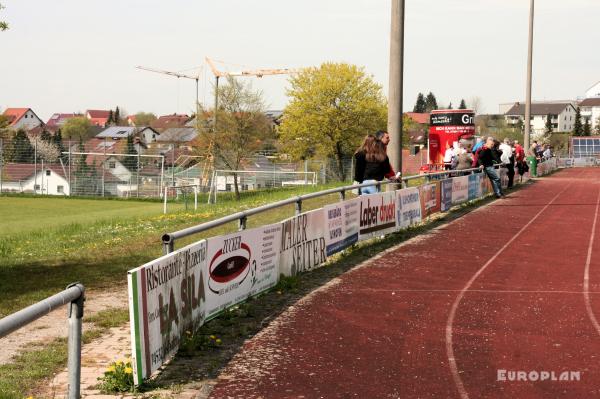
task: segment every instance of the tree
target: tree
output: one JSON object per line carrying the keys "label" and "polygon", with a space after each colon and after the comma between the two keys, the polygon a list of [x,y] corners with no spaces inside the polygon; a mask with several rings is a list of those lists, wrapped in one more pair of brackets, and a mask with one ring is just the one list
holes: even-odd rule
{"label": "tree", "polygon": [[[227,169],[235,171],[240,170],[244,159],[255,154],[261,147],[264,140],[271,132],[269,121],[264,112],[265,107],[263,101],[261,92],[253,89],[251,84],[228,77],[225,85],[220,86],[218,90],[219,102],[217,131],[213,133],[208,130],[202,129],[197,143],[198,147],[204,150],[212,143],[215,158],[223,164]],[[236,200],[240,198],[238,177],[237,173],[233,173]],[[200,115],[204,118],[208,118],[210,113],[201,111]]]}
{"label": "tree", "polygon": [[59,151],[60,155],[59,155],[62,160],[63,158],[63,162],[67,160],[68,155],[63,154],[61,153],[65,152],[65,148],[62,139],[62,134],[61,129],[58,129],[52,138],[51,141],[57,148]]}
{"label": "tree", "polygon": [[433,110],[437,110],[438,108],[437,101],[435,95],[431,92],[429,92],[427,96],[425,101],[426,103],[425,112],[430,112]]}
{"label": "tree", "polygon": [[375,82],[371,76],[366,74],[363,68],[345,63],[324,63],[320,67],[307,69],[290,78],[291,88],[287,91],[290,101],[284,112],[280,129],[281,139],[290,154],[297,159],[304,159],[314,155],[323,158],[334,158],[337,165],[335,172],[340,180],[345,180],[348,172],[344,165],[344,159],[350,158],[367,134],[375,132],[380,129],[385,129],[387,118],[387,105],[380,85]]}
{"label": "tree", "polygon": [[585,118],[585,121],[583,127],[583,131],[582,135],[585,136],[591,136],[591,128],[589,120],[589,118]]}
{"label": "tree", "polygon": [[109,110],[109,115],[107,119],[106,126],[111,126],[115,124],[115,120],[114,115],[112,110],[113,109]]}
{"label": "tree", "polygon": [[40,135],[40,139],[47,142],[51,142],[52,140],[52,135],[45,129],[43,129],[41,134]]}
{"label": "tree", "polygon": [[548,136],[553,133],[553,128],[550,114],[548,114],[546,119],[545,126],[545,135]]}
{"label": "tree", "polygon": [[475,114],[478,114],[481,110],[481,98],[477,96],[473,96],[469,101],[470,107],[470,109],[474,111]]}
{"label": "tree", "polygon": [[419,92],[418,95],[415,105],[412,111],[418,113],[422,113],[426,112],[426,106],[424,94]]}
{"label": "tree", "polygon": [[127,140],[125,152],[129,156],[125,156],[123,160],[123,164],[129,171],[133,171],[137,170],[137,158],[133,156],[138,154],[135,148],[133,139],[133,135],[128,135]]}
{"label": "tree", "polygon": [[[4,31],[8,29],[9,27],[7,23],[3,21],[0,21],[0,31]],[[0,4],[0,9],[1,11],[5,7]]]}
{"label": "tree", "polygon": [[30,163],[34,161],[34,149],[29,140],[26,133],[24,129],[19,129],[15,134],[12,140],[7,146],[7,151],[6,158],[8,162],[23,163]]}
{"label": "tree", "polygon": [[451,109],[449,110],[453,109],[453,107],[452,102],[450,102],[447,108],[447,109]]}
{"label": "tree", "polygon": [[49,162],[56,162],[60,156],[60,152],[58,148],[52,143],[48,140],[41,138],[30,138],[30,143],[32,147],[34,147],[37,158]]}
{"label": "tree", "polygon": [[135,116],[135,125],[138,126],[148,126],[154,121],[157,119],[156,115],[152,113],[138,112]]}
{"label": "tree", "polygon": [[114,122],[117,126],[121,125],[121,113],[118,106],[117,106],[114,113]]}
{"label": "tree", "polygon": [[3,115],[0,114],[0,139],[9,139],[11,135],[11,131],[7,128],[9,127],[10,123],[7,116]]}
{"label": "tree", "polygon": [[580,109],[581,108],[577,107],[576,112],[574,125],[573,134],[575,136],[582,136],[583,132],[583,128],[581,118],[581,114]]}
{"label": "tree", "polygon": [[91,125],[88,119],[84,117],[75,117],[67,120],[62,127],[62,133],[65,138],[72,140],[83,140],[87,133]]}
{"label": "tree", "polygon": [[596,122],[595,133],[598,135],[600,135],[600,118],[599,116]]}
{"label": "tree", "polygon": [[461,99],[461,101],[458,109],[464,110],[462,109],[467,109],[466,103],[464,99]]}

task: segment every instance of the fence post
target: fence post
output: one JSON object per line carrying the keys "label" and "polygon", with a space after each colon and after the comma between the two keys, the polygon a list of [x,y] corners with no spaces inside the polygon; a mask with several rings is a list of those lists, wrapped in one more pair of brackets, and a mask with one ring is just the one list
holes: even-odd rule
{"label": "fence post", "polygon": [[302,213],[302,200],[299,198],[298,198],[295,203],[295,214],[298,215]]}
{"label": "fence post", "polygon": [[[140,181],[139,177],[140,161],[140,155],[138,151],[137,156],[137,160],[136,179],[136,195],[138,199],[139,197]],[[138,148],[139,150],[139,147]]]}
{"label": "fence post", "polygon": [[242,231],[246,229],[247,223],[247,216],[242,216],[239,220],[239,231]]}
{"label": "fence post", "polygon": [[340,201],[344,201],[346,196],[345,195],[345,190],[343,190],[339,192],[340,200]]}
{"label": "fence post", "polygon": [[4,159],[3,156],[3,140],[4,139],[0,138],[0,196],[2,193],[2,176]]}
{"label": "fence post", "polygon": [[80,288],[82,292],[80,296],[69,304],[68,314],[69,320],[68,353],[68,386],[67,397],[70,399],[80,399],[80,393],[81,359],[82,317],[83,318],[85,295],[85,288],[79,283],[75,283],[68,286],[67,289],[76,286]]}
{"label": "fence post", "polygon": [[69,196],[72,196],[73,191],[72,187],[71,176],[71,144],[70,139],[68,143],[69,148],[68,155],[68,172],[69,192]]}

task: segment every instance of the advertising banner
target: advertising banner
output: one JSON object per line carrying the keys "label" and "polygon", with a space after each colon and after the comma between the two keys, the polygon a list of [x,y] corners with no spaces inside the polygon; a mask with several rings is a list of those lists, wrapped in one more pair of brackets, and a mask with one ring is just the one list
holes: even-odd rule
{"label": "advertising banner", "polygon": [[452,195],[452,204],[455,205],[464,202],[468,201],[469,195],[468,197],[469,176],[462,176],[453,178]]}
{"label": "advertising banner", "polygon": [[245,300],[249,297],[255,295],[276,285],[279,277],[279,249],[282,231],[281,224],[275,224],[252,229],[244,230],[231,234],[207,239],[206,272],[205,286],[206,300],[206,320],[214,318],[222,311]]}
{"label": "advertising banner", "polygon": [[327,233],[325,236],[326,250],[327,256],[329,256],[351,246],[358,241],[359,230],[360,198],[352,199],[326,206],[324,208],[326,217],[327,227]]}
{"label": "advertising banner", "polygon": [[441,212],[447,212],[452,206],[452,190],[453,182],[451,178],[449,179],[445,179],[440,182],[441,186]]}
{"label": "advertising banner", "polygon": [[128,272],[129,309],[131,325],[132,361],[134,372],[134,383],[138,385],[155,371],[177,351],[182,336],[188,331],[194,331],[203,324],[205,317],[206,289],[205,283],[207,279],[204,268],[206,264],[206,241],[204,240],[178,250]]}
{"label": "advertising banner", "polygon": [[481,174],[473,174],[468,176],[468,197],[469,201],[476,199],[480,197],[481,197]]}
{"label": "advertising banner", "polygon": [[325,218],[325,212],[323,208],[304,213],[286,220],[281,223],[281,240],[279,248],[280,254],[279,269],[279,273],[288,276],[294,276],[300,273],[312,270],[321,266],[326,262],[327,257],[325,236],[328,234]]}
{"label": "advertising banner", "polygon": [[359,239],[362,240],[386,234],[396,230],[396,192],[385,192],[376,194],[366,195],[359,197],[360,201],[359,216],[360,225],[359,232]]}
{"label": "advertising banner", "polygon": [[479,176],[480,192],[480,196],[482,197],[488,194],[491,190],[489,182],[489,180],[485,174],[480,172]]}
{"label": "advertising banner", "polygon": [[412,225],[420,223],[422,219],[422,210],[419,189],[414,187],[412,188],[407,188],[396,191],[397,215],[397,224],[398,228],[406,228]]}
{"label": "advertising banner", "polygon": [[421,217],[423,218],[435,213],[440,212],[441,206],[440,183],[435,181],[434,183],[426,184],[419,187],[421,204]]}

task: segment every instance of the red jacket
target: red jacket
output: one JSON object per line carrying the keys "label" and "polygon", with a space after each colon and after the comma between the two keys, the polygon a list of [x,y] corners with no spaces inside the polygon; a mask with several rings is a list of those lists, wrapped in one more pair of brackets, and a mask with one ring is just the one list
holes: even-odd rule
{"label": "red jacket", "polygon": [[515,147],[515,160],[518,162],[523,161],[525,157],[525,153],[523,148],[520,144],[516,144]]}

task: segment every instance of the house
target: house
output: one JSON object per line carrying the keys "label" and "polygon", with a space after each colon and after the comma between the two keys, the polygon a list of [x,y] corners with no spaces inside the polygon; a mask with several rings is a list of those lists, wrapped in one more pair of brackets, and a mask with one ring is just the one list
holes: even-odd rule
{"label": "house", "polygon": [[146,146],[156,141],[160,134],[158,131],[149,126],[142,128],[138,130],[135,136],[140,138],[140,139]]}
{"label": "house", "polygon": [[186,126],[186,124],[190,119],[189,115],[183,114],[177,114],[173,113],[175,114],[161,116],[150,124],[151,127],[160,131],[163,129],[166,129],[176,127],[182,127]]}
{"label": "house", "polygon": [[128,126],[112,126],[105,129],[95,136],[97,138],[103,138],[116,140],[119,139],[125,139],[129,137],[129,136],[133,136],[136,132],[136,128]]}
{"label": "house", "polygon": [[[543,134],[545,131],[546,119],[550,116],[553,129],[557,132],[565,132],[572,131],[574,126],[576,110],[573,102],[532,102],[531,107],[531,115],[530,122],[532,134]],[[512,127],[524,122],[525,108],[525,103],[516,102],[509,110],[505,112],[504,116],[508,126]]]}
{"label": "house", "polygon": [[90,122],[93,126],[97,126],[104,127],[107,125],[109,116],[111,111],[105,110],[87,110],[85,114],[86,118],[90,120]]}
{"label": "house", "polygon": [[159,136],[156,137],[155,143],[158,148],[165,148],[171,145],[178,146],[188,146],[191,150],[191,143],[195,140],[198,135],[198,131],[194,128],[188,127],[179,127],[175,128],[169,128],[161,132]]}
{"label": "house", "polygon": [[600,81],[599,81],[592,86],[586,90],[585,97],[587,99],[592,98],[596,98],[600,97]]}
{"label": "house", "polygon": [[7,108],[3,113],[4,116],[7,117],[9,124],[9,128],[15,130],[22,129],[26,130],[30,130],[40,126],[44,125],[43,121],[39,118],[31,108]]}
{"label": "house", "polygon": [[47,164],[42,166],[40,163],[36,164],[22,163],[8,163],[3,166],[2,192],[6,192],[33,193],[51,195],[69,195],[70,190],[68,178],[68,172],[59,164]]}
{"label": "house", "polygon": [[128,115],[126,120],[128,125],[131,126],[136,126],[136,120],[135,122],[136,116],[137,115]]}
{"label": "house", "polygon": [[[587,98],[580,102],[579,105],[582,119],[587,119],[591,125],[592,129],[596,128],[600,122],[600,97],[598,98]],[[584,123],[584,120],[581,121]]]}
{"label": "house", "polygon": [[64,125],[66,121],[72,118],[78,117],[82,117],[84,115],[72,113],[54,113],[46,123],[45,128],[50,132],[54,133]]}
{"label": "house", "polygon": [[429,125],[430,113],[425,113],[407,112],[403,114],[409,118],[413,125],[409,131],[410,142],[411,148],[411,153],[415,153],[420,149],[427,145]]}

